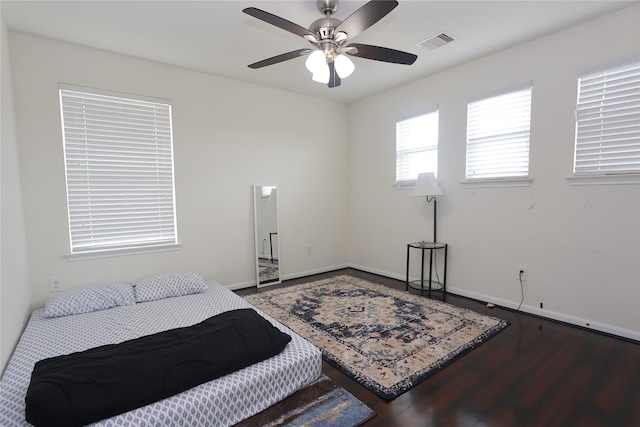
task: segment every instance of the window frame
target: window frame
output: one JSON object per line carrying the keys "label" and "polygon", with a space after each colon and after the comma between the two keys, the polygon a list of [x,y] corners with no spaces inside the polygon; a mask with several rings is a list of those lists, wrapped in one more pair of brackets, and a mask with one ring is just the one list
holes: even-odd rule
{"label": "window frame", "polygon": [[[621,139],[611,140],[610,125],[622,115],[616,115],[614,119],[610,117],[603,120],[612,104],[616,104],[614,111],[619,109],[620,91],[607,91],[605,82],[608,77],[614,81],[620,78],[621,70],[627,68],[632,72],[630,84],[634,85],[640,83],[640,57],[636,56],[607,64],[595,67],[578,72],[576,87],[575,125],[573,155],[572,174],[566,178],[571,185],[614,184],[635,184],[640,183],[640,169],[611,170],[611,165],[607,163],[607,156],[593,165],[585,165],[588,161],[586,157],[580,159],[579,151],[591,151],[590,145],[595,145],[597,136],[587,129],[590,125],[595,131],[599,128],[605,131],[599,135],[607,141],[600,143],[600,148],[609,149],[618,144]],[[630,91],[629,95],[635,96],[624,101],[631,103],[631,115],[640,113],[640,92],[634,92]],[[637,142],[626,145],[632,149],[640,147]],[[594,117],[592,113],[598,106],[601,114]],[[588,98],[581,104],[582,97]],[[581,173],[577,168],[584,168]],[[589,168],[602,171],[588,170]],[[583,137],[581,141],[581,132]]]}
{"label": "window frame", "polygon": [[[533,96],[533,85],[531,81],[527,82],[471,98],[467,101],[467,117],[466,136],[465,159],[465,177],[461,184],[465,187],[500,187],[529,186],[532,181],[530,174],[530,157],[531,135],[531,123]],[[527,154],[526,157],[527,164],[526,169],[526,175],[483,176],[471,177],[468,175],[469,163],[469,136],[470,108],[471,104],[487,101],[526,90],[529,90],[528,122],[526,149]],[[497,135],[501,134],[493,134],[492,136]]]}
{"label": "window frame", "polygon": [[[173,250],[182,247],[178,240],[171,100],[64,84],[58,85],[62,132],[69,241],[69,252],[65,256],[71,261],[94,258]],[[135,230],[134,219],[136,215],[151,226],[151,233]],[[144,199],[151,202],[153,213],[149,209],[135,208],[131,202]],[[92,237],[82,240],[83,230],[91,229]],[[97,211],[117,225],[98,219]],[[140,192],[127,196],[125,191],[131,189]],[[103,193],[113,192],[110,197],[94,196]],[[128,237],[123,239],[114,237],[119,233]],[[149,118],[150,122],[143,123],[144,118]],[[81,215],[91,215],[88,220]],[[100,236],[103,231],[106,238]]]}

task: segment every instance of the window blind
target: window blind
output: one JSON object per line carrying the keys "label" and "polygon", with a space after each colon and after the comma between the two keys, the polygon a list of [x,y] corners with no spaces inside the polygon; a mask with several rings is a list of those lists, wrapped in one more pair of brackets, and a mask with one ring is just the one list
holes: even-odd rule
{"label": "window blind", "polygon": [[627,63],[579,76],[579,92],[576,113],[576,140],[574,166],[574,175],[602,175],[624,173],[640,173],[640,60]]}
{"label": "window blind", "polygon": [[170,101],[97,91],[65,85],[60,85],[60,95],[62,116],[71,253],[177,243],[174,189],[171,110]]}
{"label": "window blind", "polygon": [[272,192],[276,187],[277,186],[262,186],[262,198],[268,198],[271,196]]}
{"label": "window blind", "polygon": [[413,117],[397,119],[396,124],[396,183],[400,184],[416,180],[419,174],[425,172],[433,172],[437,177],[438,157],[438,135],[439,113],[437,109],[434,111]]}
{"label": "window blind", "polygon": [[519,89],[468,103],[467,132],[466,179],[524,177],[529,174],[529,149],[531,105],[531,87],[529,83],[525,88]]}

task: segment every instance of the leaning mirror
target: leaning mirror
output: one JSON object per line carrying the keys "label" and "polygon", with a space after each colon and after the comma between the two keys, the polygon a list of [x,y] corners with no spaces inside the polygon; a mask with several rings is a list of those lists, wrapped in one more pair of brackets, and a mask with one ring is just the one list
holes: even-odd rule
{"label": "leaning mirror", "polygon": [[278,230],[277,185],[254,185],[254,222],[256,253],[257,277],[257,287],[276,284],[281,282],[280,275],[279,241]]}

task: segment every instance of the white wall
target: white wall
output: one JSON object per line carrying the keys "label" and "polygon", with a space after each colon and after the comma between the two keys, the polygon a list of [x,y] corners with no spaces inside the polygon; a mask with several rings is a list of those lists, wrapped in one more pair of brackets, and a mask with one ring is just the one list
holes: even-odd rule
{"label": "white wall", "polygon": [[18,152],[13,102],[12,83],[9,55],[7,31],[4,23],[0,20],[1,32],[0,41],[1,69],[0,73],[1,93],[0,128],[1,128],[0,163],[0,270],[0,373],[2,372],[19,338],[30,312],[30,300],[31,294],[27,261],[25,228],[22,207],[20,179],[18,165]]}
{"label": "white wall", "polygon": [[[422,198],[409,197],[409,191],[393,189],[395,166],[395,116],[435,104],[440,108],[439,180],[444,193],[438,200],[438,239],[449,243],[448,287],[454,292],[516,308],[522,296],[516,266],[528,267],[528,280],[525,284],[523,310],[633,338],[640,339],[640,185],[571,186],[566,179],[572,172],[574,137],[574,112],[577,95],[577,71],[640,53],[639,6],[634,6],[602,18],[472,62],[353,104],[350,108],[351,131],[350,146],[350,263],[363,269],[401,278],[405,276],[407,243],[432,238],[432,207]],[[465,162],[466,106],[467,99],[527,81],[533,82],[530,172],[533,182],[530,187],[510,188],[463,188]]]}
{"label": "white wall", "polygon": [[[17,33],[9,32],[24,206],[33,297],[32,307],[42,306],[49,295],[48,277],[60,277],[64,289],[105,281],[133,280],[162,271],[196,271],[230,286],[256,283],[251,183],[278,184],[282,277],[290,277],[342,265],[346,260],[347,189],[344,183],[347,179],[346,109],[343,105],[132,58]],[[177,251],[69,262],[65,257],[69,249],[58,87],[60,82],[123,92],[172,99],[178,232],[183,247]],[[310,111],[322,111],[322,121],[332,123],[333,135],[309,131],[318,127],[318,118]],[[313,244],[314,255],[306,255],[306,244]]]}

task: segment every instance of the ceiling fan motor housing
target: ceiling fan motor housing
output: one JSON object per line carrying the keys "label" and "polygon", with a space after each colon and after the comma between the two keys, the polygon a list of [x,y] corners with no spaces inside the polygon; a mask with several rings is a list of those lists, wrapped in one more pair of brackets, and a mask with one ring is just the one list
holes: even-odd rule
{"label": "ceiling fan motor housing", "polygon": [[339,26],[343,22],[337,19],[329,17],[324,17],[326,18],[321,18],[315,21],[310,25],[309,30],[314,33],[318,35],[320,40],[333,39],[334,35],[335,28]]}

